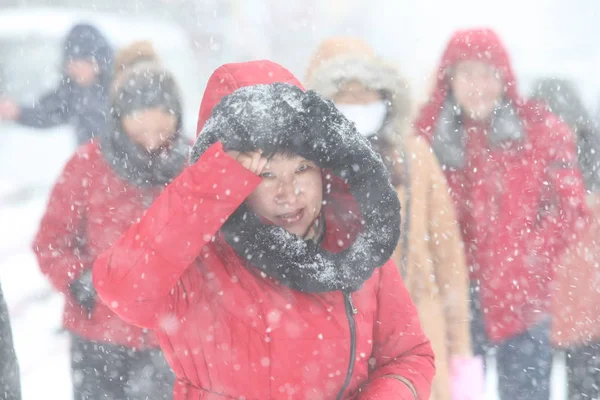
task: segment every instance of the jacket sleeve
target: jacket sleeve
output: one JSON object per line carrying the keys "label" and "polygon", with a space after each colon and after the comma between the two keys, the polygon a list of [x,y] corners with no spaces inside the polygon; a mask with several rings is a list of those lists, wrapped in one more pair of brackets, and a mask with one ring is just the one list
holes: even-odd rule
{"label": "jacket sleeve", "polygon": [[97,137],[108,131],[108,120],[107,113],[109,109],[103,102],[98,101],[95,107],[91,107],[83,111],[79,117],[79,125],[82,129],[77,133],[82,136],[85,132],[85,138],[79,136],[80,143],[86,143],[90,138]]}
{"label": "jacket sleeve", "polygon": [[189,268],[200,254],[201,249],[209,242],[226,220],[259,184],[261,179],[247,170],[223,151],[221,143],[217,143],[209,148],[196,163],[189,167],[167,187],[147,211],[143,218],[129,229],[113,246],[98,257],[94,264],[93,277],[95,287],[102,301],[124,320],[142,327],[154,328],[160,323],[168,320],[191,301],[202,296],[201,274],[196,267]]}
{"label": "jacket sleeve", "polygon": [[362,387],[356,397],[357,400],[395,399],[400,400],[428,400],[430,395],[432,380],[435,372],[434,355],[429,341],[422,331],[417,311],[403,283],[397,267],[392,262],[388,262],[381,270],[380,277],[380,285],[377,296],[378,302],[377,318],[374,329],[372,361],[374,361],[373,368],[366,385]]}
{"label": "jacket sleeve", "polygon": [[69,117],[68,90],[68,86],[61,84],[56,90],[45,95],[31,107],[21,107],[18,123],[35,128],[50,128],[67,122]]}
{"label": "jacket sleeve", "polygon": [[33,243],[33,250],[36,255],[42,272],[48,277],[55,288],[63,293],[67,293],[70,284],[81,275],[84,270],[91,268],[91,260],[85,249],[85,236],[84,223],[86,216],[87,198],[87,188],[89,184],[89,178],[85,171],[90,167],[83,153],[76,153],[68,162],[53,189],[50,196],[46,211],[43,217],[37,234]]}
{"label": "jacket sleeve", "polygon": [[444,317],[446,321],[448,346],[450,355],[467,356],[472,354],[470,326],[469,287],[469,280],[462,239],[455,212],[454,205],[446,179],[434,155],[427,149],[424,156],[429,159],[427,164],[431,166],[430,171],[430,183],[428,193],[428,212],[429,244],[435,269],[436,281],[438,285],[444,307]]}
{"label": "jacket sleeve", "polygon": [[[568,127],[551,113],[544,117],[543,126],[538,130],[543,133],[533,139],[533,151],[537,151],[543,166],[544,182],[543,197],[533,221],[529,220],[531,214],[518,202],[506,205],[507,211],[499,222],[499,226],[506,226],[498,235],[498,243],[512,243],[503,235],[511,235],[515,232],[520,232],[522,239],[505,249],[506,252],[523,254],[526,264],[534,267],[529,270],[535,276],[546,276],[550,279],[552,265],[576,234],[579,223],[583,227],[588,211],[585,199],[585,187],[577,159],[574,135]],[[515,183],[513,187],[505,188],[510,193],[520,193],[527,195],[526,191]],[[510,257],[505,255],[504,260]]]}
{"label": "jacket sleeve", "polygon": [[588,216],[589,212],[586,201],[586,190],[582,172],[578,162],[575,136],[566,124],[560,121],[552,115],[546,125],[550,132],[550,137],[547,143],[548,147],[542,149],[548,154],[545,174],[549,189],[546,203],[546,209],[541,211],[537,225],[537,241],[531,241],[537,245],[534,250],[537,257],[542,257],[552,262],[562,252],[578,229],[578,222],[583,223],[584,218]]}

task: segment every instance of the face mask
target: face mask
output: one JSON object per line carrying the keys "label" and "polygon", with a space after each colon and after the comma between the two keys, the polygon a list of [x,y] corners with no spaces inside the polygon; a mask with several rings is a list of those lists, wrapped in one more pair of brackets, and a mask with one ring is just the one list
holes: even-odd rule
{"label": "face mask", "polygon": [[386,119],[388,110],[387,101],[379,101],[366,104],[336,104],[336,106],[342,114],[356,125],[358,132],[367,137],[377,134],[382,127]]}

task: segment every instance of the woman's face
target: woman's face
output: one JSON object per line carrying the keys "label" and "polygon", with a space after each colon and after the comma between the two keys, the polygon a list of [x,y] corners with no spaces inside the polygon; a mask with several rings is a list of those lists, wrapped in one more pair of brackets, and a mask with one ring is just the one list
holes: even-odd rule
{"label": "woman's face", "polygon": [[67,67],[67,72],[68,76],[80,86],[87,87],[93,84],[98,79],[99,73],[99,68],[96,62],[90,60],[80,59],[74,59],[69,61]]}
{"label": "woman's face", "polygon": [[260,185],[247,199],[247,204],[256,214],[285,229],[291,233],[307,239],[312,239],[315,234],[315,222],[321,211],[323,196],[323,185],[321,171],[316,164],[301,157],[276,154],[268,162],[260,175],[263,179]]}
{"label": "woman's face", "polygon": [[456,64],[451,80],[451,87],[458,104],[469,117],[475,120],[484,120],[489,118],[502,98],[504,89],[503,83],[497,70],[492,66],[483,62],[477,61],[463,61]]}
{"label": "woman's face", "polygon": [[137,111],[124,117],[122,121],[123,128],[126,134],[136,143],[145,149],[150,152],[157,150],[171,140],[176,133],[177,129],[178,119],[175,115],[160,108],[151,108]]}

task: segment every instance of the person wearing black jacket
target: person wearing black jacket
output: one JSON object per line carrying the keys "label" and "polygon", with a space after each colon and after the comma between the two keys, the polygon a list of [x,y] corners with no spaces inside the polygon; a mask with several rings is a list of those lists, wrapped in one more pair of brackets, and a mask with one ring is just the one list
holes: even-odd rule
{"label": "person wearing black jacket", "polygon": [[72,123],[75,128],[77,146],[84,144],[92,138],[107,130],[108,95],[113,71],[113,52],[107,40],[96,27],[86,24],[80,24],[73,27],[64,42],[63,71],[61,79],[57,87],[42,97],[31,106],[18,105],[13,100],[0,98],[0,120],[12,120],[26,126],[37,128],[48,128],[67,123]]}

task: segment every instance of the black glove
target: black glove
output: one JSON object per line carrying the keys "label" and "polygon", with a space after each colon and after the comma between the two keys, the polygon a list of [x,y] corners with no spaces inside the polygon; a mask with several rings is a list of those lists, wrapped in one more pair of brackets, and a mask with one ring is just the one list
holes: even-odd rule
{"label": "black glove", "polygon": [[92,277],[92,270],[87,270],[76,280],[71,283],[69,287],[70,292],[72,296],[76,299],[78,303],[82,306],[90,313],[95,307],[97,294],[93,286]]}

